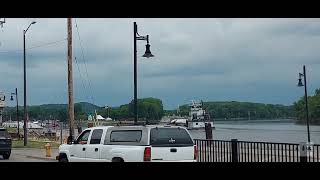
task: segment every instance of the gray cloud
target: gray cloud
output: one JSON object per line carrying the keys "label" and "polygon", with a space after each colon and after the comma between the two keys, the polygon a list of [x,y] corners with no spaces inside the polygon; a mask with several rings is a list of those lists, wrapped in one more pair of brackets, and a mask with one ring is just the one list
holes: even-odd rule
{"label": "gray cloud", "polygon": [[[303,95],[302,89],[296,87],[298,72],[302,72],[302,65],[306,64],[307,68],[310,94],[320,86],[319,56],[320,36],[320,19],[179,19],[104,19],[77,19],[77,28],[73,20],[73,55],[77,60],[73,67],[74,73],[75,101],[92,101],[87,96],[93,96],[96,104],[101,105],[107,104],[118,105],[129,102],[133,96],[133,21],[137,21],[139,34],[143,35],[150,34],[151,51],[156,56],[150,60],[142,58],[145,48],[145,42],[138,41],[138,97],[157,97],[162,99],[167,108],[174,108],[179,104],[188,103],[190,99],[219,100],[235,100],[286,104],[290,104]],[[17,87],[22,91],[23,84],[22,63],[22,30],[28,26],[31,21],[36,20],[38,24],[32,25],[27,34],[27,48],[64,39],[67,35],[66,19],[12,19],[8,18],[6,23],[0,33],[0,69],[1,90],[10,91]],[[27,50],[28,84],[28,103],[32,104],[53,103],[67,103],[67,97],[67,43],[66,41],[51,45]],[[83,61],[78,31],[82,42],[84,57]]]}

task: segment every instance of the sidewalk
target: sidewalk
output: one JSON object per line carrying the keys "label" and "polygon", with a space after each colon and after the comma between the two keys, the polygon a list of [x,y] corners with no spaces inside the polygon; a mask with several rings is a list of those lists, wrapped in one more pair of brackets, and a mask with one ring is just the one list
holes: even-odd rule
{"label": "sidewalk", "polygon": [[45,149],[27,148],[13,148],[12,151],[12,155],[16,155],[25,156],[27,158],[39,159],[44,160],[52,161],[56,161],[56,159],[55,159],[58,154],[58,150],[57,148],[53,148],[51,151],[51,157],[46,157],[46,153]]}

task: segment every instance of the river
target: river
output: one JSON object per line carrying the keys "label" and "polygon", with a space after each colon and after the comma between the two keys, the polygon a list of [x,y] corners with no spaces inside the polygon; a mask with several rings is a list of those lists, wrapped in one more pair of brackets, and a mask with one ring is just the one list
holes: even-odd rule
{"label": "river", "polygon": [[[271,142],[294,143],[307,142],[307,125],[298,125],[293,122],[239,122],[215,122],[215,129],[213,129],[213,139],[220,140],[227,140],[236,139],[244,141],[255,141],[262,142],[260,141]],[[320,144],[320,126],[310,125],[310,137],[311,141],[315,144]],[[205,139],[205,130],[190,130],[192,137],[196,139]]]}

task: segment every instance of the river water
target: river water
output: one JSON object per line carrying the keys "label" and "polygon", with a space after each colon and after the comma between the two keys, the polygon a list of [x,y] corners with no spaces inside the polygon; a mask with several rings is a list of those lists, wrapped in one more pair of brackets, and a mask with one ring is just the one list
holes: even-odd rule
{"label": "river water", "polygon": [[[215,122],[215,129],[213,129],[213,139],[220,140],[227,140],[236,139],[244,141],[273,142],[291,143],[295,143],[306,142],[308,137],[307,132],[307,125],[298,125],[293,122],[256,122],[252,123],[244,122]],[[310,125],[310,137],[311,141],[315,144],[320,144],[320,126]],[[190,130],[191,135],[195,139],[205,139],[205,133],[204,129],[202,130]]]}

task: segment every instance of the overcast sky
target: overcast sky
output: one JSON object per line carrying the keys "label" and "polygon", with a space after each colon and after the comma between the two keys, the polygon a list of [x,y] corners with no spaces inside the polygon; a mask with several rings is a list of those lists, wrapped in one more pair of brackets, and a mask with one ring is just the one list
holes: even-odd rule
{"label": "overcast sky", "polygon": [[[141,57],[145,50],[146,41],[138,41],[138,98],[151,97],[160,98],[167,109],[172,109],[191,100],[218,101],[240,101],[290,105],[300,97],[304,95],[304,90],[296,86],[298,79],[298,73],[302,71],[304,63],[307,70],[308,94],[313,96],[315,88],[320,88],[320,19],[169,19],[102,19],[73,19],[73,57],[77,59],[73,64],[75,102],[85,101],[101,105],[116,106],[130,102],[133,98],[133,21],[137,22],[139,35],[150,35],[151,52],[156,56],[148,59]],[[31,18],[13,19],[7,18],[4,26],[0,30],[0,89],[8,95],[17,87],[19,91],[20,104],[23,105],[23,31],[33,21],[37,21],[26,33],[26,43],[27,51],[27,104],[32,105],[55,103],[67,103],[67,27],[67,19],[53,19]],[[15,102],[7,102],[8,106],[13,106]],[[83,48],[82,54],[79,37]],[[46,43],[58,42],[54,44]]]}

